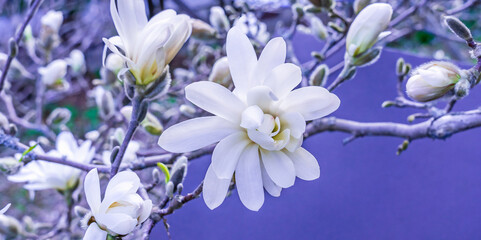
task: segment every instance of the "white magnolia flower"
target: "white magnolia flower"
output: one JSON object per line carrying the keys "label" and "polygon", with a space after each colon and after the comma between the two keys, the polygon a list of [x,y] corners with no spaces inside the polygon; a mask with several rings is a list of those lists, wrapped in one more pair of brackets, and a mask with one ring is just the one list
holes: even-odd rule
{"label": "white magnolia flower", "polygon": [[166,10],[161,12],[153,17],[147,22],[144,0],[127,0],[119,1],[111,0],[110,9],[113,21],[119,35],[103,40],[109,49],[123,58],[127,64],[129,69],[135,77],[138,84],[145,85],[159,78],[165,68],[171,61],[189,37],[192,30],[188,15],[177,15],[175,11],[171,10]]}
{"label": "white magnolia flower", "polygon": [[[140,143],[136,141],[130,141],[125,151],[123,159],[121,163],[121,167],[124,167],[137,160],[137,153],[140,148]],[[111,161],[110,154],[111,156],[111,151],[104,151],[102,154],[102,159],[103,163],[107,166],[111,166]]]}
{"label": "white magnolia flower", "polygon": [[67,71],[67,64],[66,60],[58,59],[53,61],[45,67],[42,67],[38,69],[39,74],[41,75],[43,83],[48,86],[52,86],[60,84],[63,84]]}
{"label": "white magnolia flower", "polygon": [[[45,161],[32,161],[25,166],[23,166],[17,174],[9,176],[7,180],[14,182],[26,182],[23,188],[30,190],[41,190],[50,189],[65,190],[70,189],[76,186],[81,172],[79,169],[64,165]],[[79,146],[73,135],[69,132],[63,132],[58,135],[56,142],[56,149],[49,152],[46,155],[54,157],[64,157],[70,160],[86,164],[90,162],[94,156],[95,150],[91,146],[91,141],[85,141]],[[40,146],[36,146],[33,153],[44,154],[44,152]]]}
{"label": "white magnolia flower", "polygon": [[63,22],[63,14],[61,13],[63,12],[50,10],[50,11],[41,18],[41,23],[43,28],[51,32],[52,33],[57,34]]}
{"label": "white magnolia flower", "polygon": [[254,13],[250,12],[249,12],[245,14],[244,14],[240,17],[234,22],[234,26],[239,28],[245,34],[249,34],[254,37],[258,40],[262,42],[266,42],[269,40],[270,36],[269,31],[268,33],[266,24],[258,20]]}
{"label": "white magnolia flower", "polygon": [[69,56],[66,60],[69,66],[72,68],[73,72],[76,76],[80,76],[86,72],[85,57],[81,50],[75,49],[73,50],[72,50]]}
{"label": "white magnolia flower", "polygon": [[0,210],[0,215],[2,215],[10,208],[11,204],[10,202],[9,204],[7,204],[4,208]]}
{"label": "white magnolia flower", "polygon": [[461,70],[455,65],[448,62],[434,61],[429,63],[419,66],[408,80],[406,84],[406,92],[409,97],[420,102],[425,102],[437,99],[445,95],[449,90],[453,89],[455,85],[461,78]]}
{"label": "white magnolia flower", "polygon": [[286,56],[286,42],[281,38],[276,38],[268,42],[258,60],[249,39],[243,34],[241,29],[235,27],[228,32],[226,49],[229,65],[235,88],[232,92],[218,84],[207,81],[192,83],[185,88],[186,98],[194,104],[216,116],[202,117],[185,121],[166,130],[159,139],[159,145],[167,151],[176,152],[189,152],[220,141],[213,152],[212,161],[204,180],[204,200],[209,208],[214,209],[223,202],[235,170],[235,179],[240,199],[246,207],[252,210],[258,210],[264,202],[263,187],[273,196],[279,196],[282,188],[293,186],[296,176],[307,181],[319,178],[320,169],[315,157],[301,147],[307,121],[323,117],[339,108],[340,100],[324,88],[315,86],[301,88],[293,90],[302,80],[300,68],[290,63],[284,63]]}
{"label": "white magnolia flower", "polygon": [[84,188],[87,201],[92,213],[95,222],[90,223],[84,236],[84,240],[105,240],[108,234],[113,236],[126,235],[133,231],[136,226],[144,222],[149,216],[152,208],[152,204],[151,200],[144,200],[136,193],[141,184],[138,176],[134,172],[126,171],[120,172],[111,179],[107,186],[103,200],[101,200],[101,194],[99,178],[97,169],[93,169],[85,176]]}
{"label": "white magnolia flower", "polygon": [[364,8],[353,21],[349,29],[346,39],[346,52],[352,57],[356,57],[372,47],[377,41],[381,34],[389,25],[393,11],[391,5],[384,3],[374,3]]}

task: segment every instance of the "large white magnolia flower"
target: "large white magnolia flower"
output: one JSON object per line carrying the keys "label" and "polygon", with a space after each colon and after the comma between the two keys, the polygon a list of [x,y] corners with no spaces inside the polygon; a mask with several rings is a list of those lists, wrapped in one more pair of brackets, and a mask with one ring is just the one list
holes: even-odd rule
{"label": "large white magnolia flower", "polygon": [[[186,15],[177,15],[174,10],[166,10],[161,12],[153,17],[148,21],[146,14],[144,0],[125,0],[119,1],[111,0],[110,9],[113,21],[119,35],[103,40],[109,49],[123,58],[126,62],[129,69],[136,78],[136,84],[145,85],[159,78],[165,68],[171,61],[191,34],[192,28],[190,22],[190,18]],[[106,53],[104,50],[104,60]]]}
{"label": "large white magnolia flower", "polygon": [[249,209],[258,210],[264,202],[263,187],[273,196],[279,196],[282,188],[293,186],[296,176],[307,181],[319,178],[319,166],[314,156],[301,147],[307,121],[328,115],[339,107],[340,100],[324,88],[312,86],[293,90],[302,80],[300,68],[290,63],[284,63],[286,56],[286,44],[282,38],[276,38],[268,42],[258,60],[249,39],[243,34],[241,29],[234,27],[228,33],[226,47],[229,65],[235,88],[232,92],[218,84],[206,81],[193,83],[185,88],[186,98],[194,104],[216,116],[202,117],[185,121],[166,130],[159,139],[159,145],[169,152],[189,152],[220,141],[213,152],[212,161],[204,180],[204,200],[209,208],[214,209],[223,202],[235,170],[235,180],[241,201]]}
{"label": "large white magnolia flower", "polygon": [[[33,161],[21,168],[17,174],[8,177],[8,180],[14,182],[26,182],[23,188],[30,190],[42,190],[49,189],[66,190],[76,186],[81,172],[79,169],[64,165],[45,161]],[[91,141],[85,141],[79,146],[71,132],[63,132],[58,135],[56,142],[56,149],[50,151],[46,154],[49,156],[62,158],[63,157],[76,162],[87,164],[92,160],[95,152],[94,148],[91,148]],[[39,145],[32,151],[35,153],[44,154],[43,150]]]}
{"label": "large white magnolia flower", "polygon": [[144,200],[136,193],[141,184],[138,176],[134,172],[126,171],[120,172],[111,179],[107,186],[103,200],[101,200],[101,194],[99,178],[97,169],[93,169],[85,177],[84,187],[86,198],[91,210],[95,222],[91,222],[84,236],[84,240],[105,240],[108,234],[113,236],[126,235],[133,231],[135,227],[145,221],[149,216],[152,208],[152,204],[151,200]]}

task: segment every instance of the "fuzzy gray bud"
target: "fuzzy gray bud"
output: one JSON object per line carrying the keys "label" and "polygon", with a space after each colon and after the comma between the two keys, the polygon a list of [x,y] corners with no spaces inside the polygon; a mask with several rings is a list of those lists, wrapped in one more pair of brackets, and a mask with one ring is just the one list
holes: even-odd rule
{"label": "fuzzy gray bud", "polygon": [[472,39],[473,38],[471,33],[468,27],[457,18],[452,16],[446,16],[445,19],[446,24],[447,24],[451,31],[457,35],[459,37],[467,41]]}
{"label": "fuzzy gray bud", "polygon": [[309,84],[312,86],[324,86],[326,82],[329,75],[329,69],[327,65],[326,64],[322,64],[317,67],[314,70],[311,74],[309,78]]}
{"label": "fuzzy gray bud", "polygon": [[13,37],[11,38],[10,38],[8,43],[9,49],[9,56],[13,58],[16,57],[16,56],[18,52],[18,46]]}
{"label": "fuzzy gray bud", "polygon": [[158,168],[154,168],[152,172],[152,176],[154,184],[158,184],[162,182],[161,174]]}
{"label": "fuzzy gray bud", "polygon": [[457,82],[454,89],[455,93],[458,98],[461,98],[468,95],[471,87],[471,85],[468,80],[464,79],[460,79],[459,82]]}
{"label": "fuzzy gray bud", "polygon": [[110,157],[110,162],[113,163],[114,163],[115,160],[119,152],[120,148],[119,146],[115,146],[112,150]]}

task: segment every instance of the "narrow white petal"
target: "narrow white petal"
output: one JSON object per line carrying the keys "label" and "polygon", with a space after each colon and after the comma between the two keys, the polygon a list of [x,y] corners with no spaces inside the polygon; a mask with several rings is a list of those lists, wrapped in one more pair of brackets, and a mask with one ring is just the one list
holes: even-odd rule
{"label": "narrow white petal", "polygon": [[140,216],[139,217],[139,223],[142,223],[150,216],[152,208],[152,202],[149,198],[148,200],[145,200],[142,205],[142,211]]}
{"label": "narrow white petal", "polygon": [[104,231],[100,229],[96,223],[91,223],[88,227],[83,238],[83,240],[106,240],[107,236],[107,232]]}
{"label": "narrow white petal", "polygon": [[264,114],[262,110],[256,105],[254,105],[249,107],[242,113],[242,117],[240,126],[247,129],[255,129],[259,127],[262,123]]}
{"label": "narrow white petal", "polygon": [[249,84],[250,80],[249,77],[257,62],[257,57],[253,47],[250,41],[244,33],[238,27],[234,27],[229,30],[227,35],[226,46],[226,51],[230,70],[235,87],[237,92],[242,95],[245,94],[248,89]]}
{"label": "narrow white petal", "polygon": [[238,163],[236,169],[235,179],[239,197],[243,204],[249,209],[253,211],[258,211],[264,202],[264,198],[263,183],[260,164],[259,152],[257,144],[250,144],[244,151],[241,155]]}
{"label": "narrow white petal", "polygon": [[73,155],[77,152],[78,146],[76,139],[74,137],[71,132],[64,131],[59,134],[56,141],[56,148],[59,153],[68,158],[72,159],[77,156]]}
{"label": "narrow white petal", "polygon": [[268,151],[261,149],[262,161],[266,170],[266,171],[275,184],[283,188],[287,188],[293,185],[295,181],[295,168],[293,163],[286,154],[281,151]]}
{"label": "narrow white petal", "polygon": [[106,214],[100,214],[96,216],[95,217],[98,222],[102,225],[105,225],[108,229],[110,231],[120,235],[125,235],[133,231],[136,226],[138,222],[137,220],[126,214],[118,213],[108,213]]}
{"label": "narrow white petal", "polygon": [[215,148],[212,155],[212,162],[211,166],[218,177],[222,179],[231,179],[238,162],[240,156],[243,151],[247,145],[251,142],[248,138],[246,133],[242,131],[242,132],[233,133],[219,142]]}
{"label": "narrow white petal", "polygon": [[292,152],[284,151],[285,154],[291,159],[295,166],[296,176],[304,180],[313,180],[319,178],[320,174],[320,168],[318,163],[315,157],[309,152],[305,148],[300,147],[296,151]]}
{"label": "narrow white petal", "polygon": [[206,111],[230,121],[234,123],[239,123],[240,121],[241,115],[246,105],[240,100],[230,91],[226,88],[216,83],[205,81],[192,83],[185,88],[185,92],[186,98],[194,104]]}
{"label": "narrow white petal", "polygon": [[274,68],[284,63],[286,58],[286,43],[280,36],[269,41],[263,50],[260,56],[255,68],[250,77],[251,81],[250,83],[250,87],[258,86],[262,84],[266,78]]}
{"label": "narrow white petal", "polygon": [[188,120],[172,126],[163,132],[158,141],[158,144],[164,149],[170,152],[180,153],[193,151],[217,142],[240,129],[225,119],[215,116],[210,116],[208,117],[201,117]]}
{"label": "narrow white petal", "polygon": [[90,208],[94,214],[99,210],[101,203],[101,194],[99,178],[97,169],[95,168],[90,171],[86,176],[84,182],[84,189],[86,197],[87,202]]}
{"label": "narrow white petal", "polygon": [[264,165],[261,160],[261,162],[260,163],[262,176],[263,184],[263,185],[266,190],[270,195],[275,197],[279,197],[282,190],[282,188],[276,185],[269,176],[266,170],[265,169]]}
{"label": "narrow white petal", "polygon": [[140,186],[140,180],[136,173],[131,171],[123,171],[118,173],[109,181],[105,193],[106,199],[108,195],[112,195],[116,192],[125,192],[126,194],[135,193]]}
{"label": "narrow white petal", "polygon": [[284,63],[274,68],[267,77],[265,81],[264,80],[264,85],[270,87],[276,96],[280,99],[282,99],[290,93],[302,80],[302,76],[301,69],[297,66],[291,63]]}
{"label": "narrow white petal", "polygon": [[325,88],[314,86],[310,86],[297,89],[289,93],[286,98],[283,99],[279,106],[281,111],[288,112],[299,112],[304,118],[307,121],[323,117],[335,111],[339,107],[340,103],[339,98],[335,95],[329,92]]}
{"label": "narrow white petal", "polygon": [[10,208],[11,204],[10,202],[9,204],[7,204],[4,208],[0,210],[0,215],[3,214]]}
{"label": "narrow white petal", "polygon": [[203,186],[203,197],[204,201],[209,208],[213,210],[219,206],[224,200],[226,196],[231,180],[232,179],[221,179],[217,177],[215,173],[211,164],[208,169],[204,179]]}
{"label": "narrow white petal", "polygon": [[280,116],[281,126],[284,128],[290,129],[291,132],[290,132],[292,136],[296,138],[300,138],[305,131],[306,127],[306,123],[303,117],[300,113],[296,112],[287,112],[289,113],[285,113]]}
{"label": "narrow white petal", "polygon": [[167,57],[166,62],[169,63],[179,51],[186,41],[191,34],[192,30],[192,27],[190,23],[190,18],[186,15],[179,15],[175,17],[175,21],[176,25],[169,40],[167,42],[165,46],[167,50]]}

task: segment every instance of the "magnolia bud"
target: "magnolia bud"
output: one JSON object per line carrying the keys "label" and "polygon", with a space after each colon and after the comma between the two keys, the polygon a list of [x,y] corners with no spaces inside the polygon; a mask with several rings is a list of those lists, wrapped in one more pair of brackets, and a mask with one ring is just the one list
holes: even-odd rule
{"label": "magnolia bud", "polygon": [[66,60],[69,66],[72,68],[74,77],[75,76],[79,76],[83,75],[86,72],[85,57],[81,50],[73,49],[75,50],[72,50],[69,56]]}
{"label": "magnolia bud", "polygon": [[67,65],[66,61],[58,59],[53,61],[48,65],[46,67],[42,67],[38,69],[39,74],[41,75],[42,81],[46,86],[53,87],[65,86],[65,78],[67,71]]}
{"label": "magnolia bud", "polygon": [[413,99],[420,102],[425,102],[437,99],[443,96],[454,87],[455,84],[460,80],[461,76],[460,69],[453,64],[446,62],[435,61],[420,66],[416,69],[414,71],[412,75],[408,80],[406,86],[406,91],[408,96]]}
{"label": "magnolia bud", "polygon": [[170,180],[166,185],[166,195],[170,197],[171,198],[173,197],[174,189],[174,185]]}
{"label": "magnolia bud", "polygon": [[179,107],[179,111],[184,115],[188,117],[194,117],[195,113],[196,113],[196,109],[193,106],[185,104],[183,104]]}
{"label": "magnolia bud", "polygon": [[201,20],[197,19],[191,19],[192,31],[192,37],[199,39],[203,39],[206,40],[215,38],[216,32],[216,31],[212,26]]}
{"label": "magnolia bud", "polygon": [[58,11],[50,11],[41,18],[42,30],[40,36],[40,44],[45,50],[50,50],[54,48],[59,45],[60,41],[58,34],[61,25],[63,21],[63,17],[62,12]]}
{"label": "magnolia bud", "polygon": [[377,48],[370,49],[367,51],[361,54],[354,57],[349,56],[351,55],[346,54],[346,57],[350,57],[349,62],[351,64],[354,66],[366,66],[370,65],[374,63],[379,59],[382,49],[381,47],[375,47]]}
{"label": "magnolia bud", "polygon": [[311,74],[309,78],[309,84],[312,86],[324,86],[326,82],[329,75],[329,69],[327,65],[326,64],[322,64],[317,67],[314,70]]}
{"label": "magnolia bud", "polygon": [[99,112],[100,116],[104,119],[108,119],[115,114],[115,106],[113,97],[110,91],[104,91],[100,99]]}
{"label": "magnolia bud", "polygon": [[154,184],[160,184],[162,181],[161,174],[158,168],[154,168],[152,172],[152,176]]}
{"label": "magnolia bud", "polygon": [[[160,135],[163,131],[163,127],[162,123],[158,120],[156,116],[149,112],[147,112],[144,119],[141,121],[140,125],[149,133],[153,135]],[[124,106],[120,111],[125,118],[130,121],[132,114],[132,107],[130,106]]]}
{"label": "magnolia bud", "polygon": [[371,3],[371,0],[355,0],[353,4],[353,8],[355,13],[357,14],[367,6]]}
{"label": "magnolia bud", "polygon": [[78,206],[78,205],[74,207],[74,212],[77,217],[82,218],[88,214],[89,212],[89,210],[81,206]]}
{"label": "magnolia bud", "polygon": [[389,4],[381,3],[374,3],[363,9],[354,20],[349,29],[346,39],[346,52],[352,57],[358,56],[368,50],[376,43],[381,32],[383,32],[388,26],[390,22],[393,10]]}
{"label": "magnolia bud", "polygon": [[6,239],[13,239],[17,237],[19,235],[23,233],[23,230],[21,225],[19,221],[16,219],[12,217],[4,215],[0,215],[0,234],[8,238]]}
{"label": "magnolia bud", "polygon": [[13,157],[3,157],[5,158],[0,158],[0,171],[6,173],[7,175],[11,175],[17,173],[21,166],[21,165],[18,160],[20,160]]}
{"label": "magnolia bud", "polygon": [[219,59],[214,63],[214,64],[211,72],[208,79],[210,81],[223,85],[224,87],[228,87],[232,82],[232,80],[228,63],[228,61],[227,57],[223,57]]}
{"label": "magnolia bud", "polygon": [[461,79],[460,81],[456,83],[454,90],[455,94],[458,98],[461,98],[468,95],[470,90],[471,86],[470,82],[466,79]]}
{"label": "magnolia bud", "polygon": [[16,43],[14,38],[12,38],[14,37],[10,38],[8,43],[9,49],[9,56],[13,58],[17,55],[18,51],[18,47],[17,43]]}
{"label": "magnolia bud", "polygon": [[58,124],[62,125],[67,123],[70,120],[71,116],[71,111],[66,108],[55,108],[50,114],[46,120],[47,124],[50,125],[54,124]]}
{"label": "magnolia bud", "polygon": [[327,35],[328,34],[327,29],[320,19],[317,17],[314,16],[310,18],[310,25],[311,33],[316,37],[321,40],[322,40],[326,39]]}
{"label": "magnolia bud", "polygon": [[112,53],[107,56],[105,66],[107,69],[116,74],[123,68],[125,67],[125,63],[124,59],[120,56]]}
{"label": "magnolia bud", "polygon": [[209,16],[210,24],[219,32],[227,32],[230,28],[230,23],[224,11],[221,7],[217,6],[215,6],[210,9],[210,18]]}
{"label": "magnolia bud", "polygon": [[446,16],[444,19],[446,24],[447,24],[451,31],[461,38],[467,41],[472,39],[473,38],[471,33],[468,27],[457,18],[452,16]]}
{"label": "magnolia bud", "polygon": [[298,19],[303,17],[304,15],[304,10],[302,5],[298,3],[294,3],[296,4],[293,4],[291,8],[292,8],[292,12],[294,16],[295,19]]}

